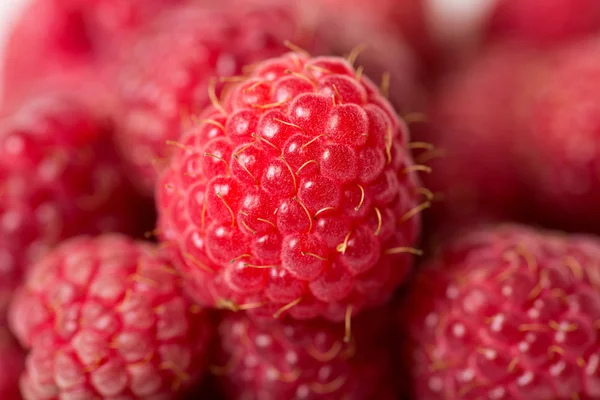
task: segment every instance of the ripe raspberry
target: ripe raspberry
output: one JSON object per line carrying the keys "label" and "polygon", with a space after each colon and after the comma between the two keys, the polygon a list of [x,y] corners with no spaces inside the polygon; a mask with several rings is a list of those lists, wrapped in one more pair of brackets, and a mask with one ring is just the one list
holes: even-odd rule
{"label": "ripe raspberry", "polygon": [[[124,109],[119,140],[124,158],[131,164],[133,176],[145,192],[153,193],[158,171],[168,164],[169,141],[179,139],[182,126],[188,126],[196,120],[194,113],[203,109],[210,103],[209,90],[219,76],[226,77],[241,74],[243,66],[285,53],[288,49],[284,44],[287,39],[302,46],[309,46],[308,38],[302,34],[300,23],[290,7],[281,4],[252,7],[244,2],[235,2],[225,10],[209,9],[195,5],[183,7],[165,15],[145,31],[131,47],[126,48],[118,78],[118,83]],[[218,94],[223,83],[216,88]]]}
{"label": "ripe raspberry", "polygon": [[18,379],[24,368],[24,355],[22,350],[10,334],[7,329],[0,327],[0,397],[4,400],[21,400],[21,397],[18,385]]}
{"label": "ripe raspberry", "polygon": [[10,311],[11,328],[23,345],[29,349],[25,372],[21,379],[21,391],[27,400],[84,399],[170,399],[199,380],[205,366],[205,358],[211,335],[209,317],[183,294],[180,279],[163,256],[153,245],[135,242],[121,235],[106,235],[95,238],[80,236],[64,243],[33,267],[24,287],[16,296]]}
{"label": "ripe raspberry", "polygon": [[344,326],[317,320],[301,322],[289,320],[279,321],[255,321],[242,314],[230,314],[221,322],[219,329],[222,350],[219,363],[211,369],[221,377],[225,390],[231,399],[259,400],[299,399],[398,400],[398,381],[394,375],[389,338],[389,330],[385,324],[388,319],[378,311],[373,315],[362,315],[353,322],[351,343],[344,343]]}
{"label": "ripe raspberry", "polygon": [[97,119],[83,106],[59,94],[47,94],[30,99],[0,121],[0,266],[0,320],[3,316],[14,287],[19,284],[24,268],[62,240],[78,234],[114,231],[132,233],[137,229],[140,201],[133,196],[117,162],[117,156],[111,146],[110,128]]}
{"label": "ripe raspberry", "polygon": [[433,144],[434,149],[427,149],[414,157],[419,162],[426,163],[432,167],[432,173],[424,177],[424,185],[441,198],[429,215],[437,228],[442,224],[455,227],[467,225],[474,220],[515,216],[522,201],[521,168],[516,156],[513,142],[519,138],[516,114],[519,110],[515,100],[522,77],[521,70],[525,69],[533,56],[529,51],[513,45],[494,46],[478,57],[471,65],[448,76],[434,95],[428,114],[427,124],[421,124],[422,131],[416,131],[415,138]]}
{"label": "ripe raspberry", "polygon": [[161,237],[179,256],[179,264],[197,286],[196,293],[202,302],[234,310],[259,307],[254,311],[278,316],[286,310],[295,318],[306,319],[320,316],[333,320],[342,320],[349,306],[356,313],[363,309],[384,303],[409,272],[420,228],[418,179],[409,153],[407,128],[369,80],[363,76],[357,79],[353,68],[343,59],[332,57],[311,58],[302,54],[292,53],[258,64],[250,77],[230,91],[224,102],[206,110],[202,121],[182,138],[181,145],[157,187]]}
{"label": "ripe raspberry", "polygon": [[421,400],[495,399],[526,400],[600,399],[600,337],[597,332],[600,325],[600,242],[595,238],[580,236],[566,236],[519,226],[501,226],[471,232],[445,248],[420,273],[411,288],[399,321],[411,340],[407,350],[414,386],[412,395]]}
{"label": "ripe raspberry", "polygon": [[500,38],[511,38],[542,45],[552,44],[597,32],[600,27],[600,3],[595,0],[498,0],[487,27],[486,36],[496,40]]}

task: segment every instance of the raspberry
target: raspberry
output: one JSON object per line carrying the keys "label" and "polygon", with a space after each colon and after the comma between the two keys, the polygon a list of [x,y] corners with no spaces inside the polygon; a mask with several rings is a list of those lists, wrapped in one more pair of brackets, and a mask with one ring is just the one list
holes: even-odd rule
{"label": "raspberry", "polygon": [[236,310],[254,308],[257,313],[278,316],[286,311],[295,318],[306,319],[320,316],[333,320],[342,320],[350,307],[355,314],[365,308],[385,303],[410,270],[420,227],[420,190],[408,146],[408,129],[369,80],[363,76],[357,79],[353,68],[343,59],[332,57],[311,58],[302,54],[290,53],[257,65],[251,76],[229,92],[221,105],[217,102],[202,115],[203,120],[184,136],[170,166],[165,171],[158,186],[159,223],[161,239],[178,254],[178,264],[196,286],[195,293],[203,303]]}
{"label": "raspberry", "polygon": [[368,313],[357,318],[351,342],[344,342],[344,326],[317,320],[301,322],[290,320],[279,321],[253,320],[242,314],[231,314],[224,318],[219,327],[221,342],[220,364],[212,367],[213,372],[221,377],[225,390],[231,399],[262,400],[299,399],[393,400],[398,399],[398,381],[393,375],[393,367],[389,349],[389,331],[385,324],[386,319],[379,311],[372,315]]}
{"label": "raspberry", "polygon": [[584,36],[598,31],[600,24],[600,4],[594,0],[499,0],[488,23],[486,36],[493,39],[511,38],[542,45],[555,44],[559,42]]}
{"label": "raspberry", "polygon": [[126,237],[112,234],[94,238],[82,236],[66,241],[33,267],[24,287],[16,296],[10,311],[10,326],[22,344],[29,349],[25,372],[21,378],[21,389],[25,398],[50,400],[70,398],[87,399],[148,399],[171,398],[198,381],[205,367],[205,358],[211,335],[210,321],[207,315],[184,295],[181,288],[181,280],[170,266],[169,261],[151,244],[137,243]]}
{"label": "raspberry", "polygon": [[530,51],[514,45],[502,45],[489,48],[467,67],[446,77],[433,97],[428,114],[428,123],[420,125],[423,129],[415,135],[418,139],[432,144],[434,148],[415,155],[415,159],[432,167],[432,173],[423,178],[426,186],[443,200],[435,204],[429,216],[438,230],[441,225],[448,225],[454,228],[467,225],[474,220],[516,217],[522,204],[522,169],[512,143],[519,138],[519,134],[516,114],[521,111],[516,100],[519,86],[523,84],[522,73],[534,57]]}
{"label": "raspberry", "polygon": [[600,151],[596,144],[600,138],[600,106],[596,94],[600,88],[600,73],[598,51],[600,47],[594,39],[568,46],[549,54],[553,61],[539,67],[528,75],[529,84],[526,90],[520,90],[520,96],[526,105],[520,124],[522,142],[526,151],[522,161],[531,193],[528,197],[532,202],[538,220],[553,226],[576,231],[585,230],[597,232],[600,216],[597,205],[600,201],[600,180],[598,173],[600,166]]}
{"label": "raspberry", "polygon": [[10,99],[19,94],[35,81],[50,76],[64,76],[89,67],[96,67],[104,62],[111,52],[113,46],[123,41],[125,37],[144,23],[168,4],[177,2],[181,0],[33,0],[24,11],[9,34],[5,55],[3,89]]}
{"label": "raspberry", "polygon": [[[165,15],[145,31],[131,47],[126,48],[118,80],[124,111],[122,116],[120,142],[124,157],[131,164],[133,176],[147,194],[153,192],[158,170],[165,166],[169,154],[167,142],[179,139],[181,128],[195,121],[195,112],[204,108],[210,103],[209,90],[218,76],[227,77],[240,74],[243,66],[285,53],[288,49],[284,44],[286,40],[291,40],[302,46],[309,46],[308,38],[303,36],[300,24],[290,7],[278,5],[252,7],[244,2],[235,2],[225,11],[196,6],[183,7]],[[217,95],[222,86],[222,82],[217,88]]]}
{"label": "raspberry", "polygon": [[21,397],[18,385],[19,376],[24,368],[24,356],[23,352],[7,330],[0,326],[0,397],[4,400],[21,400]]}
{"label": "raspberry", "polygon": [[25,267],[65,238],[79,234],[114,231],[134,233],[138,227],[139,200],[133,196],[117,162],[117,156],[111,146],[110,127],[98,120],[84,107],[67,97],[57,94],[45,94],[30,99],[11,114],[6,115],[0,123],[0,262],[0,315],[1,319],[13,289],[19,283]]}
{"label": "raspberry", "polygon": [[514,225],[472,231],[444,248],[418,275],[410,290],[398,321],[410,340],[406,350],[414,384],[413,397],[424,400],[486,399],[541,400],[595,399],[600,397],[600,337],[597,332],[600,321],[600,243],[595,237],[570,236]]}

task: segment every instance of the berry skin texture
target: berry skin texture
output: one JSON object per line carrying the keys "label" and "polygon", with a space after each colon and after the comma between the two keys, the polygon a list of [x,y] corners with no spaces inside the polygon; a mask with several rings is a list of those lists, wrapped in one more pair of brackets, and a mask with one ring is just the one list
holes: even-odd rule
{"label": "berry skin texture", "polygon": [[220,378],[225,391],[230,399],[260,400],[299,399],[398,400],[398,381],[393,375],[392,359],[389,344],[389,326],[385,325],[386,318],[378,310],[374,315],[370,313],[364,314],[353,321],[352,340],[348,343],[344,342],[345,331],[344,324],[333,324],[320,320],[302,322],[287,320],[277,321],[253,320],[240,313],[230,314],[224,318],[219,327],[221,348],[219,363],[210,369]]}
{"label": "berry skin texture", "polygon": [[230,91],[221,104],[216,103],[202,115],[203,121],[185,134],[169,168],[165,170],[158,186],[159,225],[161,238],[176,254],[177,264],[196,286],[194,292],[204,304],[236,310],[250,309],[263,315],[276,316],[288,313],[294,318],[307,319],[319,316],[336,321],[343,320],[350,306],[355,314],[363,309],[385,303],[410,270],[420,227],[419,204],[423,200],[408,147],[408,129],[367,78],[356,79],[354,70],[344,59],[333,57],[311,58],[302,54],[290,53],[256,65],[250,77]]}
{"label": "berry skin texture", "polygon": [[110,129],[77,102],[64,95],[48,93],[28,100],[0,120],[0,265],[0,319],[2,319],[12,292],[19,283],[27,265],[36,261],[54,246],[64,239],[79,234],[109,232],[135,233],[138,223],[139,200],[134,196],[119,164],[117,155],[111,145]]}
{"label": "berry skin texture", "polygon": [[154,245],[135,241],[120,235],[105,235],[95,238],[83,236],[66,241],[33,267],[24,286],[15,297],[10,310],[10,327],[28,351],[25,373],[21,377],[21,390],[25,400],[92,399],[174,399],[190,386],[198,382],[204,370],[207,350],[211,336],[211,326],[209,317],[183,293],[180,278],[174,271],[167,260]]}
{"label": "berry skin texture", "polygon": [[230,77],[241,74],[244,66],[283,54],[289,50],[284,44],[287,39],[302,47],[312,48],[309,38],[303,34],[299,21],[292,8],[281,4],[273,4],[253,6],[243,2],[235,2],[224,10],[195,5],[181,7],[165,14],[142,32],[132,45],[125,49],[117,79],[123,110],[121,117],[119,141],[123,156],[129,163],[132,176],[146,194],[153,194],[158,172],[168,164],[168,159],[173,150],[170,141],[178,141],[182,130],[197,122],[197,113],[210,104],[210,91],[214,89],[218,95],[226,81],[219,82],[218,77]]}
{"label": "berry skin texture", "polygon": [[411,286],[398,320],[401,331],[408,336],[404,358],[411,372],[414,399],[427,400],[490,399],[497,400],[563,400],[580,399],[590,400],[600,398],[600,339],[598,331],[600,320],[600,242],[594,237],[557,234],[517,225],[501,225],[471,231],[440,250],[439,254],[422,269]]}

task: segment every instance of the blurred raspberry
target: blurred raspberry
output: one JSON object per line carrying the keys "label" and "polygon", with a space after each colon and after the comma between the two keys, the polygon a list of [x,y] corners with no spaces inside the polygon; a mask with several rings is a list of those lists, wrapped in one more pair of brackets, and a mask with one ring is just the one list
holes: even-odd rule
{"label": "blurred raspberry", "polygon": [[161,238],[179,257],[178,264],[196,286],[195,293],[205,304],[237,310],[250,308],[261,315],[278,316],[285,312],[299,319],[321,317],[341,321],[350,307],[355,314],[364,309],[385,303],[410,271],[420,230],[420,213],[427,205],[423,195],[408,148],[408,130],[374,85],[342,59],[334,57],[310,57],[299,52],[256,64],[251,75],[228,93],[221,104],[217,102],[201,116],[202,120],[181,139],[171,164],[164,172],[157,188]]}
{"label": "blurred raspberry", "polygon": [[495,40],[509,38],[515,39],[538,45],[550,45],[585,36],[600,30],[600,3],[596,0],[498,0],[495,8],[488,23],[486,35],[490,38]]}
{"label": "blurred raspberry", "polygon": [[1,326],[4,322],[0,323],[0,397],[4,400],[21,400],[20,392],[18,384],[19,378],[24,368],[24,353],[17,343],[10,334],[7,329]]}
{"label": "blurred raspberry", "polygon": [[140,227],[141,210],[145,207],[133,193],[128,183],[124,178],[111,142],[111,128],[102,120],[97,119],[86,107],[59,94],[45,94],[31,99],[3,117],[0,123],[0,264],[0,319],[14,288],[19,282],[25,268],[62,240],[68,237],[84,233],[117,232],[135,233]]}
{"label": "blurred raspberry", "polygon": [[123,110],[119,139],[124,157],[130,162],[134,179],[146,193],[153,193],[157,174],[168,162],[169,149],[168,140],[178,140],[182,128],[196,122],[196,117],[210,103],[209,90],[213,81],[219,82],[215,89],[218,96],[225,82],[217,79],[241,74],[243,66],[285,53],[290,50],[285,44],[286,40],[309,49],[313,47],[311,32],[305,32],[293,8],[283,4],[263,2],[255,4],[230,0],[224,10],[207,9],[198,5],[182,7],[164,15],[152,25],[148,27],[132,45],[125,47],[121,68],[118,72],[118,81]]}
{"label": "blurred raspberry", "polygon": [[438,200],[428,216],[437,234],[485,220],[490,220],[515,217],[520,213],[519,207],[524,205],[522,179],[523,167],[520,163],[515,147],[519,146],[520,133],[516,115],[522,110],[518,100],[518,92],[523,84],[524,71],[534,62],[534,53],[517,45],[507,44],[490,48],[467,66],[448,75],[434,94],[425,124],[419,124],[419,129],[413,137],[424,142],[423,149],[419,149],[414,159],[432,167],[432,173],[423,176],[425,186],[435,194]]}
{"label": "blurred raspberry", "polygon": [[11,328],[23,345],[29,349],[25,372],[21,378],[21,391],[27,400],[51,400],[71,398],[86,399],[173,399],[199,381],[206,365],[206,356],[211,336],[210,320],[205,312],[186,297],[181,290],[181,279],[170,266],[169,262],[154,245],[139,243],[120,235],[105,235],[95,238],[81,236],[65,242],[33,267],[24,286],[16,296],[11,307],[10,318]]}
{"label": "blurred raspberry", "polygon": [[10,99],[20,95],[34,81],[52,76],[63,76],[91,67],[95,68],[106,60],[108,54],[112,52],[112,47],[120,45],[134,31],[167,6],[185,0],[32,0],[25,9],[10,32],[4,56],[3,73],[3,97]]}
{"label": "blurred raspberry", "polygon": [[421,400],[495,399],[502,400],[549,400],[594,399],[600,398],[600,338],[598,331],[600,320],[600,242],[594,237],[572,236],[540,231],[528,227],[511,225],[472,231],[448,244],[418,273],[401,308],[398,320],[399,328],[408,338],[403,358],[411,374],[413,385],[412,397]]}
{"label": "blurred raspberry", "polygon": [[345,330],[344,324],[333,324],[319,320],[305,322],[283,321],[254,321],[241,314],[231,314],[222,321],[219,327],[222,351],[220,358],[221,365],[213,366],[211,370],[221,378],[225,391],[229,393],[231,399],[262,400],[297,399],[398,400],[399,382],[395,377],[387,316],[381,311],[357,317],[352,326],[352,340],[348,343],[344,342]]}
{"label": "blurred raspberry", "polygon": [[575,231],[584,230],[599,233],[600,215],[600,174],[600,103],[597,94],[600,89],[600,42],[593,40],[575,43],[549,53],[546,60],[528,74],[519,92],[524,111],[515,118],[521,129],[521,136],[523,160],[521,169],[526,175],[529,193],[527,197],[537,221],[545,224]]}

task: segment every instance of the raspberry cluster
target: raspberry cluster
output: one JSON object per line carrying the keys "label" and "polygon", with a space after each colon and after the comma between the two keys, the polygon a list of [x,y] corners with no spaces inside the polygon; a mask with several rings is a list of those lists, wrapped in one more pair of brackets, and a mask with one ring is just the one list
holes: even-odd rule
{"label": "raspberry cluster", "polygon": [[600,400],[600,146],[600,84],[600,2],[596,0],[499,0],[492,2],[455,2],[407,0],[32,0],[9,30],[3,64],[0,112],[0,400]]}

